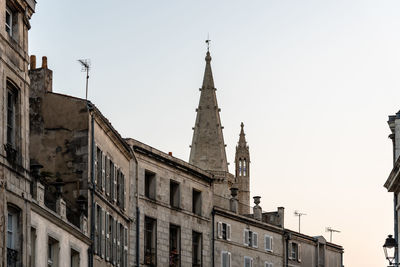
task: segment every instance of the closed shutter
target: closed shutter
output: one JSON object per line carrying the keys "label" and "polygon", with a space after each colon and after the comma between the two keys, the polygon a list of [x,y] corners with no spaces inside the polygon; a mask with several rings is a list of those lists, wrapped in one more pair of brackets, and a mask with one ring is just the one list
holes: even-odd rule
{"label": "closed shutter", "polygon": [[105,256],[105,222],[104,224],[105,218],[105,212],[102,208],[101,211],[101,221],[100,225],[101,233],[101,246],[100,244],[101,250],[101,258],[104,258]]}
{"label": "closed shutter", "polygon": [[98,147],[97,149],[97,185],[99,190],[103,189],[102,188],[102,157],[102,152]]}
{"label": "closed shutter", "polygon": [[217,236],[218,238],[222,238],[222,222],[217,222]]}
{"label": "closed shutter", "polygon": [[105,167],[106,163],[105,165],[105,159],[106,157],[103,153],[102,156],[102,188],[101,186],[102,191],[105,191]]}
{"label": "closed shutter", "polygon": [[109,233],[109,214],[110,213],[106,212],[105,217],[105,257],[106,261],[109,261],[109,242],[110,238]]}
{"label": "closed shutter", "polygon": [[111,160],[110,162],[110,199],[113,200],[114,198],[114,175],[115,169],[114,164]]}
{"label": "closed shutter", "polygon": [[231,263],[231,254],[230,252],[222,251],[221,260],[222,262],[221,263],[222,267],[230,267]]}
{"label": "closed shutter", "polygon": [[98,207],[97,203],[95,203],[94,208],[94,224],[95,228],[94,237],[94,253],[97,254],[98,254],[98,223],[97,219],[98,217]]}
{"label": "closed shutter", "polygon": [[258,246],[258,235],[255,231],[254,233],[253,231],[252,236],[253,234],[252,239],[252,247],[253,247],[257,248]]}
{"label": "closed shutter", "polygon": [[95,144],[94,149],[94,154],[93,152],[94,156],[93,160],[94,162],[94,172],[93,174],[94,178],[94,182],[97,186],[97,147]]}
{"label": "closed shutter", "polygon": [[113,264],[114,266],[115,264],[115,256],[116,244],[116,240],[115,235],[116,237],[116,232],[115,221],[113,217],[111,217],[112,234],[111,236],[112,240],[112,245],[111,256],[111,260]]}
{"label": "closed shutter", "polygon": [[288,258],[292,260],[293,259],[292,256],[292,242],[289,242],[288,247]]}
{"label": "closed shutter", "polygon": [[125,177],[123,173],[122,176],[122,186],[123,184],[122,189],[122,207],[125,211],[126,207],[125,204],[126,190]]}
{"label": "closed shutter", "polygon": [[118,171],[117,170],[117,166],[115,166],[114,171],[114,195],[113,199],[115,203],[117,200],[117,175]]}
{"label": "closed shutter", "polygon": [[116,222],[116,228],[117,232],[116,230],[117,235],[116,239],[117,245],[116,258],[117,256],[117,266],[120,266],[120,233],[121,235],[120,230],[120,223],[118,222]]}
{"label": "closed shutter", "polygon": [[106,195],[109,196],[110,192],[110,170],[109,172],[110,168],[110,160],[108,156],[106,156],[105,163],[105,187]]}

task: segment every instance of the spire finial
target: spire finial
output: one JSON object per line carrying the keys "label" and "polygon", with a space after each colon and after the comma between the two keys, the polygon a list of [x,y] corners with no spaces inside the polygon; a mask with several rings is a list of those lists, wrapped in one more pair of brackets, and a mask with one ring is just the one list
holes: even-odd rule
{"label": "spire finial", "polygon": [[208,33],[207,40],[205,41],[207,45],[207,52],[209,52],[210,43],[211,41],[209,37],[209,35]]}

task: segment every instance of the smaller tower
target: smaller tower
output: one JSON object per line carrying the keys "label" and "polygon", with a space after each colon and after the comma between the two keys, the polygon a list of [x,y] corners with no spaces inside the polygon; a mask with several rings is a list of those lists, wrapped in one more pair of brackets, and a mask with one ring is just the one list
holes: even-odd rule
{"label": "smaller tower", "polygon": [[238,145],[236,146],[235,165],[235,170],[236,182],[239,190],[238,194],[239,206],[239,214],[249,214],[250,212],[250,161],[249,148],[245,138],[244,125],[242,121],[240,135]]}

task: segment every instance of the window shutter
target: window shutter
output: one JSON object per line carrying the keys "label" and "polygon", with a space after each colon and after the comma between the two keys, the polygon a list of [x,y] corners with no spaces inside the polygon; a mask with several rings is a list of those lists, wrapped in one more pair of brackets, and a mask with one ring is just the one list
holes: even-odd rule
{"label": "window shutter", "polygon": [[253,234],[252,239],[252,244],[253,242],[252,246],[256,248],[258,247],[258,235],[255,231],[254,233],[253,231],[252,236]]}
{"label": "window shutter", "polygon": [[253,258],[250,258],[250,267],[253,267]]}
{"label": "window shutter", "polygon": [[[273,249],[273,238],[271,235],[269,240],[270,242],[270,250],[272,253]],[[271,266],[272,267],[272,263]]]}
{"label": "window shutter", "polygon": [[302,245],[298,244],[298,261],[301,262],[301,246]]}
{"label": "window shutter", "polygon": [[116,222],[116,230],[117,228],[116,232],[117,234],[116,239],[117,249],[116,254],[117,262],[117,266],[121,265],[120,264],[120,235],[121,237],[120,228],[120,223],[118,222]]}
{"label": "window shutter", "polygon": [[228,252],[228,265],[226,266],[230,267],[231,265],[231,254],[232,253]]}
{"label": "window shutter", "polygon": [[227,224],[226,231],[227,240],[230,241],[231,239],[231,225],[229,224]]}
{"label": "window shutter", "polygon": [[122,207],[125,211],[126,209],[125,202],[126,194],[126,190],[125,177],[123,173],[122,175],[122,181],[123,185],[122,190]]}
{"label": "window shutter", "polygon": [[102,160],[101,158],[102,162],[102,189],[101,187],[102,191],[105,191],[105,156],[102,152]]}
{"label": "window shutter", "polygon": [[105,173],[105,187],[106,195],[109,196],[110,190],[110,160],[108,156],[106,156]]}
{"label": "window shutter", "polygon": [[94,182],[97,186],[97,147],[95,144],[94,149],[94,154],[93,152],[94,156],[93,160],[94,162],[94,172],[93,174],[94,178]]}
{"label": "window shutter", "polygon": [[114,195],[113,199],[115,203],[117,200],[117,172],[118,174],[117,170],[117,166],[115,166],[114,171]]}
{"label": "window shutter", "polygon": [[97,212],[98,213],[97,207],[98,207],[97,203],[95,203],[94,208],[95,209],[94,216],[94,223],[95,227],[94,238],[95,238],[94,243],[94,253],[97,254],[98,252],[98,247],[97,249],[98,241],[98,222],[97,220],[98,216]]}
{"label": "window shutter", "polygon": [[222,238],[222,222],[217,222],[217,236],[218,238]]}
{"label": "window shutter", "polygon": [[292,260],[292,242],[289,242],[288,247],[288,255],[289,253],[288,258]]}
{"label": "window shutter", "polygon": [[105,212],[102,208],[101,211],[101,220],[100,225],[101,223],[101,246],[100,244],[101,250],[101,258],[104,258],[105,254],[105,222],[104,224],[105,218]]}
{"label": "window shutter", "polygon": [[109,261],[109,249],[110,251],[109,244],[110,237],[109,234],[109,214],[110,213],[106,212],[105,216],[105,238],[106,236],[105,245],[105,255],[106,261]]}
{"label": "window shutter", "polygon": [[111,202],[114,198],[114,171],[115,169],[114,164],[111,160],[110,162],[110,196]]}
{"label": "window shutter", "polygon": [[244,243],[245,245],[249,245],[249,230],[245,229],[244,230],[244,236],[243,234],[244,238]]}
{"label": "window shutter", "polygon": [[124,262],[123,267],[127,267],[128,265],[127,257],[128,251],[128,228],[126,227],[124,227]]}

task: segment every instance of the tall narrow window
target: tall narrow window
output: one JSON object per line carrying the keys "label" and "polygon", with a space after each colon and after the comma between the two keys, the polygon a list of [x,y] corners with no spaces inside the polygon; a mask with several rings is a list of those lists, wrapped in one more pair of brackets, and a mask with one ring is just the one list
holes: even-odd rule
{"label": "tall narrow window", "polygon": [[151,199],[155,199],[156,191],[156,174],[146,170],[145,173],[145,196]]}
{"label": "tall narrow window", "polygon": [[156,222],[155,220],[151,218],[145,217],[145,221],[144,252],[144,262],[145,264],[153,267],[156,266]]}
{"label": "tall narrow window", "polygon": [[109,169],[110,175],[110,198],[113,202],[114,196],[114,178],[115,174],[114,176],[115,168],[114,164],[111,160],[110,163],[110,171]]}
{"label": "tall narrow window", "polygon": [[48,267],[58,267],[59,249],[59,243],[56,239],[49,237],[48,238],[48,254],[47,252],[48,258],[47,263]]}
{"label": "tall narrow window", "polygon": [[201,191],[199,191],[195,189],[193,189],[192,194],[192,207],[193,213],[194,213],[201,216],[202,212],[202,204],[201,195]]}
{"label": "tall narrow window", "polygon": [[231,254],[230,252],[222,251],[221,254],[221,266],[224,267],[230,267],[231,265]]}
{"label": "tall narrow window", "polygon": [[19,241],[20,230],[19,227],[19,212],[11,207],[8,207],[7,226],[7,266],[14,267],[14,266],[18,266],[20,265],[21,257],[21,248],[20,250],[21,245]]}
{"label": "tall narrow window", "polygon": [[107,156],[106,158],[105,163],[105,187],[106,195],[109,196],[110,194],[110,160]]}
{"label": "tall narrow window", "polygon": [[172,207],[179,208],[180,206],[180,196],[179,183],[175,182],[171,180],[170,181],[170,204]]}
{"label": "tall narrow window", "polygon": [[265,250],[271,252],[273,251],[272,246],[273,241],[273,237],[268,235],[265,235]]}
{"label": "tall narrow window", "polygon": [[180,227],[175,225],[170,225],[170,231],[169,242],[170,246],[169,247],[170,251],[169,260],[169,266],[172,267],[179,267],[180,265]]}
{"label": "tall narrow window", "polygon": [[192,231],[192,267],[201,267],[202,265],[202,235],[203,234]]}
{"label": "tall narrow window", "polygon": [[244,258],[244,267],[253,267],[253,258],[246,256]]}
{"label": "tall narrow window", "polygon": [[102,185],[102,152],[99,147],[98,149],[97,147],[96,165],[97,163],[97,183],[98,189],[100,189],[101,191]]}
{"label": "tall narrow window", "polygon": [[18,120],[17,119],[17,106],[18,94],[16,89],[12,87],[11,83],[7,83],[7,137],[7,144],[12,147],[10,148],[16,149],[17,147],[16,141],[17,133],[17,124]]}
{"label": "tall narrow window", "polygon": [[240,158],[239,161],[239,170],[238,170],[239,172],[239,176],[243,175],[242,174],[242,162]]}
{"label": "tall narrow window", "polygon": [[11,10],[7,7],[6,10],[6,15],[5,28],[7,33],[11,36],[12,36],[13,32],[13,14]]}
{"label": "tall narrow window", "polygon": [[244,176],[248,175],[245,173],[247,172],[246,165],[246,159],[244,159],[243,164],[243,176]]}
{"label": "tall narrow window", "polygon": [[36,229],[32,227],[31,230],[31,256],[30,258],[31,266],[36,266],[36,239],[37,241]]}
{"label": "tall narrow window", "polygon": [[73,267],[79,267],[80,263],[80,257],[79,252],[73,249],[71,249],[70,254],[70,264],[71,262],[70,266]]}

